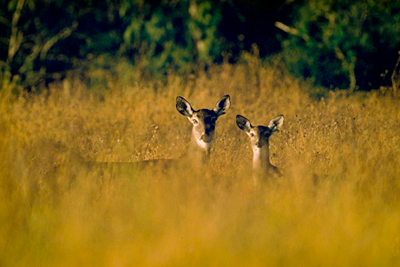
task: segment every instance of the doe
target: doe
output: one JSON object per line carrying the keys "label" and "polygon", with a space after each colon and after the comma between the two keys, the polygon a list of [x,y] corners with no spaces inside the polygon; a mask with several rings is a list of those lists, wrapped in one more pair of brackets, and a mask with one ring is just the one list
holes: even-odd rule
{"label": "doe", "polygon": [[224,95],[219,101],[218,100],[213,110],[206,109],[194,110],[191,105],[187,100],[180,96],[176,97],[176,108],[182,115],[186,116],[193,125],[192,130],[192,141],[188,152],[178,159],[152,159],[135,162],[87,162],[89,170],[94,167],[104,169],[104,167],[112,169],[116,168],[126,170],[137,170],[148,169],[153,170],[156,168],[163,170],[165,170],[182,162],[186,161],[199,163],[200,162],[204,164],[208,162],[214,137],[215,128],[218,117],[226,113],[229,109],[231,104],[229,95]]}
{"label": "doe", "polygon": [[187,100],[180,96],[176,97],[176,108],[180,114],[186,116],[193,125],[192,130],[192,142],[189,151],[190,154],[189,157],[199,158],[201,162],[205,163],[209,160],[212,144],[214,140],[214,135],[216,123],[217,119],[222,115],[226,113],[229,109],[231,104],[229,95],[226,95],[219,99],[212,110],[206,109],[194,110],[191,105]]}
{"label": "doe", "polygon": [[270,163],[269,154],[269,139],[272,134],[280,129],[283,124],[284,116],[280,115],[276,117],[271,120],[268,126],[253,126],[249,120],[243,116],[237,114],[236,119],[236,123],[239,128],[243,131],[247,133],[250,138],[251,142],[251,147],[253,151],[253,181],[255,186],[257,186],[260,179],[269,176],[278,173],[278,168]]}

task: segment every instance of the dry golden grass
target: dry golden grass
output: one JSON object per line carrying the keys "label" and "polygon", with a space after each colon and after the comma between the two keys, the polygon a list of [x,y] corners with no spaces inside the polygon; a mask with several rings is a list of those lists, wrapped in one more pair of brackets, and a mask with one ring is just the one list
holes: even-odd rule
{"label": "dry golden grass", "polygon": [[[134,76],[122,76],[115,81],[104,75],[104,85],[98,84],[89,89],[78,78],[70,78],[61,83],[51,85],[48,93],[14,98],[5,87],[0,92],[0,225],[0,266],[397,266],[400,261],[400,152],[399,101],[372,93],[348,96],[334,92],[319,102],[309,98],[307,92],[313,89],[310,85],[290,77],[277,65],[265,66],[256,58],[247,55],[246,64],[217,66],[186,81],[172,75],[167,83],[134,83]],[[175,110],[175,96],[182,95],[196,108],[211,108],[223,94],[231,94],[232,109],[217,121],[216,136],[211,158],[212,163],[205,174],[201,170],[172,168],[167,171],[151,170],[138,171],[128,168],[88,169],[84,161],[130,162],[155,158],[176,158],[184,153],[190,140],[190,123]],[[285,170],[282,179],[267,182],[260,188],[253,188],[251,176],[251,153],[247,137],[235,125],[235,114],[242,114],[256,124],[266,124],[276,115],[285,114],[283,130],[270,138],[271,162]]]}

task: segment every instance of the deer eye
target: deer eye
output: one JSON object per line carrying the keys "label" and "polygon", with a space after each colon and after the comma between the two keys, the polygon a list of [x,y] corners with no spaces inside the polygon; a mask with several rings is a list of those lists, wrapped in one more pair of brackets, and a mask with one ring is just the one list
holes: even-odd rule
{"label": "deer eye", "polygon": [[254,133],[250,133],[250,137],[254,137]]}
{"label": "deer eye", "polygon": [[193,124],[198,124],[198,121],[195,119],[192,120]]}

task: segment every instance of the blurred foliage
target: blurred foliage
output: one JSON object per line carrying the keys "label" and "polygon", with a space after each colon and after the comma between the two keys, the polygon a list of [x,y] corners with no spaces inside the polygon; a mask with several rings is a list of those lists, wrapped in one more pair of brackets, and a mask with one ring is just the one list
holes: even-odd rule
{"label": "blurred foliage", "polygon": [[276,26],[289,33],[288,38],[283,38],[282,44],[285,61],[292,72],[300,76],[312,77],[317,84],[327,87],[353,90],[359,87],[365,90],[376,88],[383,83],[380,74],[393,67],[396,59],[397,52],[400,48],[400,2],[396,0],[381,1],[377,0],[362,1],[334,0],[309,0],[302,3],[296,3],[294,10],[293,28],[278,22]]}
{"label": "blurred foliage", "polygon": [[127,25],[124,32],[124,51],[134,59],[135,64],[140,66],[149,71],[157,71],[164,70],[169,67],[175,67],[182,70],[186,70],[191,64],[188,63],[206,64],[210,63],[221,53],[218,37],[217,27],[221,20],[220,9],[219,5],[210,1],[192,1],[188,0],[180,1],[148,1],[124,0],[121,5],[120,12],[121,17]]}
{"label": "blurred foliage", "polygon": [[26,90],[33,90],[47,79],[60,78],[65,71],[73,67],[74,58],[84,59],[94,51],[98,53],[107,53],[119,47],[118,32],[116,25],[120,24],[117,20],[115,5],[109,1],[104,1],[100,3],[76,1],[50,0],[45,1],[37,0],[14,0],[8,1],[0,0],[0,32],[1,36],[0,49],[0,74],[3,85],[10,83],[23,86]]}
{"label": "blurred foliage", "polygon": [[[145,78],[166,78],[168,73],[189,74],[227,60],[231,63],[241,62],[244,53],[257,51],[257,55],[262,59],[283,58],[291,72],[299,76],[310,78],[317,84],[329,88],[370,90],[393,82],[388,73],[394,69],[400,44],[400,3],[394,0],[382,1],[308,0],[267,2],[256,0],[197,1],[191,0],[109,0],[98,2],[93,1],[33,0],[0,0],[0,83],[6,87],[10,84],[31,91],[46,87],[54,80],[63,80],[69,71],[73,70],[91,85],[109,88],[100,70],[112,76],[124,75],[119,64],[134,72],[135,81]],[[288,32],[288,36],[278,36],[282,29]]]}

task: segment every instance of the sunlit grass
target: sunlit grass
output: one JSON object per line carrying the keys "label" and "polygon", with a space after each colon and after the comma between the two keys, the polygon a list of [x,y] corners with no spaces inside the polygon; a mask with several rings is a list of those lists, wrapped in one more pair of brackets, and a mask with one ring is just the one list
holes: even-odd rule
{"label": "sunlit grass", "polygon": [[[308,83],[291,78],[278,65],[264,66],[258,59],[248,56],[246,64],[216,66],[187,80],[171,75],[167,83],[128,83],[125,76],[113,81],[105,76],[104,88],[89,88],[77,78],[70,78],[63,82],[52,84],[46,93],[15,98],[5,88],[1,91],[0,140],[0,266],[396,266],[400,259],[400,161],[400,112],[398,100],[372,93],[349,96],[336,92],[319,101],[310,98],[307,93],[314,90]],[[206,172],[196,168],[196,163],[163,170],[142,170],[126,167],[88,168],[87,161],[128,162],[157,158],[177,158],[184,154],[190,141],[190,123],[175,110],[175,97],[181,95],[190,101],[194,108],[212,108],[217,100],[224,94],[231,94],[232,106],[230,111],[218,119],[211,163]],[[247,137],[235,124],[235,114],[244,115],[256,124],[266,125],[275,115],[285,115],[284,129],[270,138],[271,161],[284,170],[282,179],[265,182],[261,188],[253,188],[251,177],[251,152]]]}

